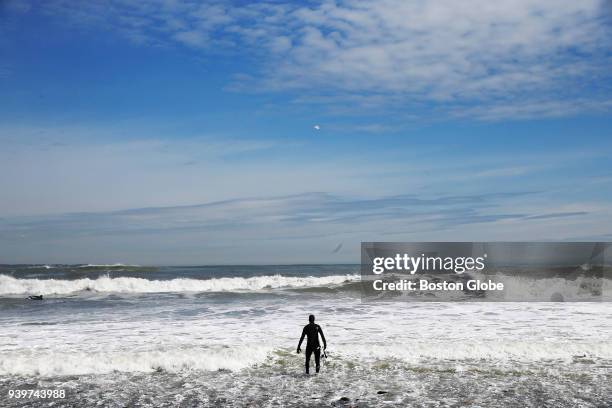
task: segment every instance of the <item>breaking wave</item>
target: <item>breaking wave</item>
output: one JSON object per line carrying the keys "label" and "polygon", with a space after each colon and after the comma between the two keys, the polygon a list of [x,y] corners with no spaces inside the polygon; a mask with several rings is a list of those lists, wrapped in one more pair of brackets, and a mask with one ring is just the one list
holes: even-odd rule
{"label": "breaking wave", "polygon": [[[224,370],[237,371],[266,362],[273,363],[277,357],[292,355],[287,349],[268,346],[234,346],[195,347],[138,351],[133,350],[54,352],[39,352],[25,351],[0,354],[0,375],[46,376],[105,374],[116,372],[153,372],[157,371],[176,372],[187,370],[210,371]],[[490,362],[502,367],[506,365],[545,363],[554,364],[588,364],[612,362],[612,345],[595,341],[569,342],[501,341],[485,340],[452,344],[448,342],[419,342],[408,347],[404,344],[391,344],[345,345],[340,352],[332,352],[333,359],[362,363],[390,363],[400,361],[425,368],[437,363],[450,362],[457,364]]]}
{"label": "breaking wave", "polygon": [[0,295],[27,295],[31,294],[54,295],[65,295],[84,291],[126,293],[154,293],[177,292],[222,292],[245,291],[285,288],[316,287],[341,284],[359,279],[359,275],[340,275],[320,277],[289,277],[278,275],[250,277],[250,278],[233,277],[206,279],[197,279],[179,278],[168,280],[149,280],[144,278],[103,276],[96,279],[85,278],[74,280],[42,279],[19,279],[6,275],[0,275]]}
{"label": "breaking wave", "polygon": [[[203,279],[188,277],[178,277],[170,279],[146,279],[141,277],[104,275],[74,279],[19,278],[9,275],[0,274],[0,295],[65,295],[87,291],[101,293],[158,293],[205,292],[232,292],[261,291],[273,289],[284,289],[303,294],[315,294],[362,293],[363,289],[370,286],[369,279],[364,280],[357,274],[340,274],[328,276],[286,276],[278,274],[249,277],[223,277]],[[479,300],[504,301],[612,301],[612,279],[601,276],[575,276],[571,278],[557,277],[535,277],[497,273],[487,275],[479,274],[445,277],[444,280],[458,282],[462,281],[465,289],[468,279],[503,283],[504,287],[503,291],[460,290],[456,291],[431,290],[374,292],[374,297],[389,299],[404,299],[410,301],[444,301]],[[408,279],[418,282],[419,278],[434,281],[442,276],[409,276]],[[400,277],[389,277],[395,280]]]}
{"label": "breaking wave", "polygon": [[497,274],[489,277],[493,280],[504,284],[504,292],[493,295],[500,298],[498,300],[525,301],[532,300],[573,301],[586,300],[590,299],[604,301],[608,301],[612,300],[612,280],[603,277],[583,276],[576,277],[573,279],[566,279],[562,277],[541,278],[537,279],[523,276],[509,276],[501,274]]}
{"label": "breaking wave", "polygon": [[79,268],[86,269],[100,269],[127,268],[141,268],[141,266],[139,265],[131,265],[119,263],[114,263],[116,264],[84,264],[76,266]]}
{"label": "breaking wave", "polygon": [[210,349],[199,348],[170,350],[94,352],[87,352],[81,351],[66,353],[23,353],[0,354],[0,375],[36,375],[45,376],[68,375],[103,374],[114,372],[147,372],[162,371],[175,372],[187,369],[206,371],[228,370],[236,371],[264,361],[272,349],[260,346],[237,346],[224,348],[218,347]]}

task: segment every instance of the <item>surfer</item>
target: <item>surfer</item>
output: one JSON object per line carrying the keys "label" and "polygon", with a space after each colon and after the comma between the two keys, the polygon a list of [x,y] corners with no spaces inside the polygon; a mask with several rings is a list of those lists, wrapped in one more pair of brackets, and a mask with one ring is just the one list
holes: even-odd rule
{"label": "surfer", "polygon": [[30,300],[43,300],[43,295],[31,295],[27,298]]}
{"label": "surfer", "polygon": [[320,369],[320,360],[321,350],[319,342],[319,335],[320,333],[323,343],[323,350],[326,350],[326,340],[320,326],[314,323],[315,319],[315,315],[309,315],[309,323],[303,329],[301,337],[298,344],[297,351],[298,355],[301,351],[301,345],[306,335],[307,337],[307,342],[305,356],[305,366],[306,374],[309,374],[309,370],[310,356],[314,353],[315,358],[316,372],[318,373]]}

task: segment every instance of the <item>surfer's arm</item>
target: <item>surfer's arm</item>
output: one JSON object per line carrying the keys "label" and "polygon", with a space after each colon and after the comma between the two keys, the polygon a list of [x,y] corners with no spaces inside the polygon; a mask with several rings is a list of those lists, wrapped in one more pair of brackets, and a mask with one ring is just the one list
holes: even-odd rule
{"label": "surfer's arm", "polygon": [[326,340],[322,330],[320,326],[318,327],[318,331],[323,341],[323,344],[325,350],[326,348]]}
{"label": "surfer's arm", "polygon": [[297,349],[297,353],[300,353],[301,349],[301,345],[306,334],[306,332],[305,328],[304,328],[298,344]]}

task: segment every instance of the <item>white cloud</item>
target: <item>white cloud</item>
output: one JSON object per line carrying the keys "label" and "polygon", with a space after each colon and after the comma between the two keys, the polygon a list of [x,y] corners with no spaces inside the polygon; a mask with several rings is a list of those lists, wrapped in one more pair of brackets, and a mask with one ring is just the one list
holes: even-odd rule
{"label": "white cloud", "polygon": [[[320,193],[306,193],[296,195],[236,199],[182,207],[139,208],[112,212],[80,213],[32,217],[8,217],[0,220],[0,257],[8,262],[35,262],[108,263],[110,259],[142,264],[155,263],[198,263],[267,262],[316,262],[349,261],[358,259],[359,242],[373,240],[467,240],[533,239],[560,240],[581,237],[609,233],[609,207],[582,202],[556,207],[534,200],[527,206],[525,198],[531,194],[487,194],[433,197],[395,196],[368,198],[359,198]],[[346,250],[335,256],[339,241],[346,243]]]}
{"label": "white cloud", "polygon": [[571,2],[545,1],[517,1],[495,2],[476,0],[467,2],[445,1],[388,1],[326,3],[314,9],[299,9],[290,14],[294,47],[281,65],[268,71],[268,80],[271,86],[305,88],[315,85],[336,87],[346,91],[404,93],[420,99],[442,101],[471,98],[483,99],[539,89],[548,89],[564,79],[583,74],[591,67],[580,66],[581,60],[572,56],[566,50],[573,47],[581,52],[596,53],[606,33],[597,20],[600,10],[600,1]]}
{"label": "white cloud", "polygon": [[487,106],[478,106],[457,110],[451,114],[460,117],[469,117],[487,121],[494,121],[506,118],[531,119],[532,118],[555,117],[571,116],[583,112],[588,112],[596,114],[604,113],[612,110],[612,99],[608,98],[599,98],[592,100],[581,97],[570,100],[535,100],[525,101],[521,104],[511,103],[511,101],[505,101],[498,103],[493,103]]}
{"label": "white cloud", "polygon": [[[158,1],[70,2],[59,0],[46,4],[46,10],[88,25],[104,26],[141,42],[178,44],[214,52],[249,52],[264,57],[256,68],[260,72],[246,72],[254,81],[235,89],[245,88],[282,91],[298,91],[311,96],[313,100],[332,93],[344,96],[344,102],[366,97],[377,105],[401,104],[407,112],[419,104],[433,103],[469,114],[470,109],[462,109],[464,104],[479,104],[481,112],[476,117],[494,118],[514,117],[515,109],[499,109],[504,105],[522,108],[517,117],[528,116],[528,106],[538,116],[547,106],[546,117],[576,114],[592,106],[609,110],[609,103],[595,96],[590,104],[571,104],[577,96],[588,97],[588,84],[609,76],[610,31],[605,20],[606,6],[603,0],[509,0],[505,1],[473,0],[459,2],[451,0],[425,1],[380,0],[376,1],[325,1],[312,5],[283,4],[279,2],[243,4]],[[547,99],[553,100],[543,106],[538,102]]]}
{"label": "white cloud", "polygon": [[[502,152],[467,155],[454,144],[398,150],[392,145],[376,151],[333,150],[332,144],[316,139],[295,143],[277,139],[233,138],[222,135],[186,138],[164,129],[151,130],[138,125],[123,123],[117,127],[65,126],[0,126],[0,191],[7,191],[0,203],[0,217],[19,215],[88,211],[102,211],[151,206],[176,206],[223,200],[246,196],[257,197],[301,194],[306,191],[324,191],[340,195],[388,196],[398,194],[430,195],[435,194],[472,195],[487,191],[542,191],[556,188],[566,191],[577,186],[585,186],[578,196],[589,196],[600,187],[586,184],[599,174],[589,170],[591,162],[608,160],[610,149],[600,145],[588,150],[559,146],[544,153],[536,151],[515,155]],[[558,178],[560,173],[574,176]]]}
{"label": "white cloud", "polygon": [[179,41],[184,43],[189,46],[196,47],[204,47],[208,45],[209,41],[207,34],[200,31],[194,30],[189,31],[182,31],[174,34],[174,38]]}

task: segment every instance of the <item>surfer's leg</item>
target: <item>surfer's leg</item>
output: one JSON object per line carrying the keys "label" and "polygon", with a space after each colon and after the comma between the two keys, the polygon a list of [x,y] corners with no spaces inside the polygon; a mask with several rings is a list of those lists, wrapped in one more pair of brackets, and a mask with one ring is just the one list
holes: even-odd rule
{"label": "surfer's leg", "polygon": [[309,374],[309,364],[312,351],[313,352],[312,348],[306,347],[305,356],[305,370],[306,374]]}
{"label": "surfer's leg", "polygon": [[316,372],[318,373],[320,369],[320,348],[316,348],[314,351],[316,368]]}

